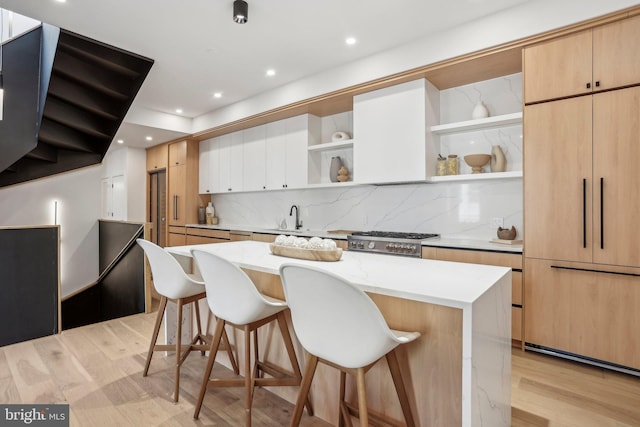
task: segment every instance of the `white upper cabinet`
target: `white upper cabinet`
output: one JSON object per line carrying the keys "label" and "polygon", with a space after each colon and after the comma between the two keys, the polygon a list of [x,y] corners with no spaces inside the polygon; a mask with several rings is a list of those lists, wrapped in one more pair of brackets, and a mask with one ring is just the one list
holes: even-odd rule
{"label": "white upper cabinet", "polygon": [[210,160],[216,161],[218,165],[219,179],[216,192],[232,192],[243,191],[244,187],[243,174],[243,146],[241,133],[232,133],[215,138],[214,141],[217,141],[217,150],[213,150],[213,156]]}
{"label": "white upper cabinet", "polygon": [[310,135],[310,121],[319,120],[316,116],[302,115],[266,124],[266,189],[299,188],[307,186],[307,151]]}
{"label": "white upper cabinet", "polygon": [[438,123],[439,106],[438,101],[438,90],[425,79],[420,79],[355,96],[353,109],[354,151],[354,181],[358,183],[382,183],[423,181],[431,174],[436,153],[430,141],[431,134],[428,130],[431,124]]}
{"label": "white upper cabinet", "polygon": [[215,168],[210,167],[210,156],[212,140],[204,140],[199,142],[199,185],[198,189],[199,194],[209,194],[215,192],[213,186],[214,181],[211,176],[212,172],[217,171],[217,164]]}
{"label": "white upper cabinet", "polygon": [[243,134],[243,187],[244,191],[251,191],[264,190],[266,187],[266,167],[265,163],[266,153],[266,126],[262,125],[243,130],[242,132],[235,132],[233,135]]}

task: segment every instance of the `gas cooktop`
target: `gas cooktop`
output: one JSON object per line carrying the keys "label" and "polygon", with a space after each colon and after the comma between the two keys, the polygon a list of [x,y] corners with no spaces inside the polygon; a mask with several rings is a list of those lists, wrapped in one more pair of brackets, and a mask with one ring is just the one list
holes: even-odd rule
{"label": "gas cooktop", "polygon": [[421,257],[421,241],[427,239],[439,237],[439,234],[425,233],[412,233],[396,232],[374,231],[369,231],[365,232],[355,232],[348,236],[348,249],[352,251],[357,251],[418,257]]}

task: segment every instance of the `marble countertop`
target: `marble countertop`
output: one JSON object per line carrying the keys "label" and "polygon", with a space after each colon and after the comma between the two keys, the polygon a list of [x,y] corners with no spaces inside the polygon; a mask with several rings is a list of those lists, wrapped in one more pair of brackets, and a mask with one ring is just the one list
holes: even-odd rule
{"label": "marble countertop", "polygon": [[[450,238],[442,237],[424,240],[421,242],[422,246],[427,246],[449,248],[492,251],[522,253],[523,249],[522,244],[509,245],[490,242],[489,240],[472,239]],[[279,235],[279,234],[296,235],[303,237],[315,237],[328,238],[338,240],[347,240],[347,235],[341,229],[336,232],[329,232],[325,230],[288,230],[272,229],[242,225],[215,225],[187,224],[186,227],[196,228],[213,229],[229,231],[240,231]]]}
{"label": "marble countertop", "polygon": [[440,261],[366,253],[344,251],[341,260],[333,262],[310,261],[278,256],[271,254],[268,243],[252,241],[233,242],[198,245],[167,247],[166,250],[172,254],[190,257],[190,249],[196,248],[216,254],[241,267],[272,274],[279,274],[279,266],[285,263],[303,264],[327,270],[344,277],[365,291],[380,294],[457,308],[468,308],[489,289],[504,276],[511,273],[511,268]]}

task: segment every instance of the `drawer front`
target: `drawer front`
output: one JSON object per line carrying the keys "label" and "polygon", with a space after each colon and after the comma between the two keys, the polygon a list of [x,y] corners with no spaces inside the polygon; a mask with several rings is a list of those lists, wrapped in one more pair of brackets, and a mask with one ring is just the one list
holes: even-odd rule
{"label": "drawer front", "polygon": [[229,242],[229,240],[227,239],[223,239],[208,237],[201,236],[187,235],[186,238],[186,244],[189,245],[205,244]]}
{"label": "drawer front", "polygon": [[422,258],[425,259],[437,259],[437,248],[425,246],[426,247],[422,247]]}
{"label": "drawer front", "polygon": [[186,232],[190,236],[195,236],[212,238],[230,240],[229,231],[223,230],[207,229],[191,227],[188,227]]}
{"label": "drawer front", "polygon": [[176,234],[180,234],[184,235],[186,231],[186,229],[185,227],[177,226],[169,226],[169,233]]}
{"label": "drawer front", "polygon": [[437,255],[436,259],[440,260],[449,261],[480,264],[509,267],[513,269],[522,269],[522,255],[520,254],[470,250],[451,249],[437,248]]}
{"label": "drawer front", "polygon": [[182,246],[186,245],[186,236],[185,234],[181,234],[169,233],[168,236],[168,246]]}
{"label": "drawer front", "polygon": [[512,304],[519,305],[523,306],[523,276],[522,272],[516,271],[512,271]]}
{"label": "drawer front", "polygon": [[522,341],[522,319],[523,315],[522,312],[522,308],[518,307],[512,307],[512,340]]}

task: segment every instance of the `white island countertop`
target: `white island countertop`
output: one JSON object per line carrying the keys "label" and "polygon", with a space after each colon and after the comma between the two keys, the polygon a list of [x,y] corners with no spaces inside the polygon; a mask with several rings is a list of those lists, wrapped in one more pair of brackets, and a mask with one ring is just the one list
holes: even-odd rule
{"label": "white island countertop", "polygon": [[310,261],[273,255],[267,243],[252,241],[235,242],[173,247],[165,248],[172,254],[190,257],[190,250],[195,247],[218,255],[232,262],[240,267],[277,275],[282,264],[293,263],[308,265],[327,270],[344,277],[365,291],[418,301],[459,308],[464,308],[472,304],[505,275],[510,274],[511,268],[482,265],[448,262],[390,255],[343,251],[341,260],[333,262]]}
{"label": "white island countertop", "polygon": [[[442,419],[442,425],[457,427],[509,427],[511,417],[511,268],[441,261],[382,254],[343,251],[341,260],[334,262],[309,261],[272,255],[268,243],[253,241],[232,242],[170,247],[165,249],[182,262],[191,258],[190,250],[196,248],[216,254],[247,270],[278,275],[281,264],[290,263],[314,266],[344,277],[382,303],[387,315],[394,316],[398,330],[419,330],[423,335],[414,345],[407,347],[407,356],[412,374],[411,383],[420,425],[430,425],[434,414]],[[397,313],[399,309],[412,313],[409,318]],[[321,395],[325,401],[332,395]],[[328,412],[322,415],[328,420]]]}

